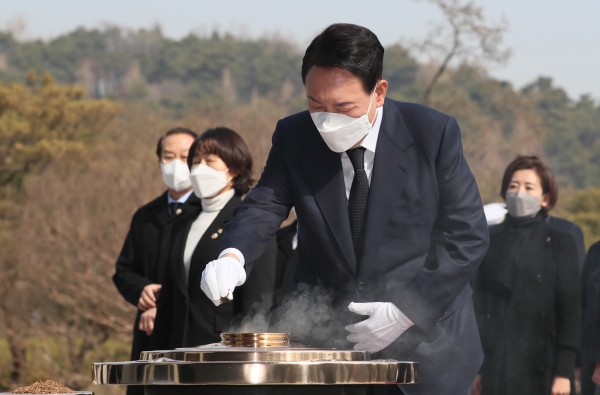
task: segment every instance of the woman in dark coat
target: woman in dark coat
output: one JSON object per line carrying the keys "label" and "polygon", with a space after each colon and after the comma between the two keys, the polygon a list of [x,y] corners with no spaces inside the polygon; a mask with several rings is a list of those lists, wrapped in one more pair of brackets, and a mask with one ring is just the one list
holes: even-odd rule
{"label": "woman in dark coat", "polygon": [[154,350],[196,346],[220,341],[220,333],[231,325],[232,319],[239,320],[251,311],[252,305],[270,303],[275,287],[275,273],[277,249],[275,238],[265,252],[255,263],[255,268],[242,286],[235,289],[232,301],[216,306],[206,296],[200,287],[202,272],[208,263],[218,258],[222,238],[228,221],[233,217],[234,211],[242,201],[240,196],[248,192],[251,184],[252,158],[247,146],[239,135],[230,129],[219,127],[207,131],[198,137],[190,149],[188,163],[195,194],[202,199],[202,207],[188,219],[175,225],[172,234],[169,267],[157,304],[157,314],[151,344]]}
{"label": "woman in dark coat", "polygon": [[474,394],[493,395],[525,394],[530,395],[562,395],[573,394],[574,366],[580,339],[581,308],[578,255],[574,240],[569,234],[550,228],[545,220],[548,212],[557,203],[558,187],[550,169],[536,157],[521,156],[509,165],[503,177],[501,193],[507,204],[508,212],[504,223],[490,230],[490,247],[476,277],[474,301],[485,357],[484,363],[474,385]]}

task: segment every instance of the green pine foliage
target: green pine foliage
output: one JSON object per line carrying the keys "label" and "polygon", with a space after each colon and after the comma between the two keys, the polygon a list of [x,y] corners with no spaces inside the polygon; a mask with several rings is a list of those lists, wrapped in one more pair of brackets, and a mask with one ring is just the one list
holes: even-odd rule
{"label": "green pine foliage", "polygon": [[[112,26],[99,29],[79,29],[46,41],[38,40],[23,42],[16,41],[11,34],[0,32],[0,81],[6,83],[24,81],[28,70],[35,70],[39,76],[48,71],[61,84],[82,84],[90,98],[106,98],[145,105],[153,111],[159,108],[170,112],[175,117],[184,117],[201,106],[205,108],[264,103],[280,108],[285,107],[290,114],[306,107],[300,72],[303,49],[288,40],[277,37],[245,38],[217,32],[204,36],[192,34],[177,40],[164,36],[159,27],[134,31]],[[572,99],[548,77],[541,77],[519,90],[509,83],[489,77],[485,70],[469,64],[449,68],[443,73],[426,104],[456,117],[461,126],[465,153],[478,182],[485,203],[498,200],[499,181],[506,164],[519,154],[535,154],[547,159],[566,191],[577,190],[600,185],[600,104],[589,96]],[[419,102],[438,66],[435,62],[425,64],[417,60],[408,49],[399,44],[387,46],[384,59],[384,77],[390,84],[389,96],[398,100]]]}

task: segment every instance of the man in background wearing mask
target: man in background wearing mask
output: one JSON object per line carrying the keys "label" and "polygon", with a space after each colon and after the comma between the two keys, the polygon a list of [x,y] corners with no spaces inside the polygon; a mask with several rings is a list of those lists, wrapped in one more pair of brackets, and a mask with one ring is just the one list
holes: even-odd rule
{"label": "man in background wearing mask", "polygon": [[[489,243],[488,231],[477,185],[463,155],[459,125],[453,118],[418,104],[399,102],[386,98],[388,83],[382,78],[384,49],[375,34],[364,27],[348,24],[336,24],[328,27],[311,42],[303,58],[302,75],[307,94],[308,110],[282,119],[277,124],[266,166],[258,183],[237,210],[225,233],[220,258],[208,264],[200,286],[216,305],[243,281],[243,271],[248,271],[294,206],[298,220],[298,252],[297,273],[311,273],[299,281],[319,282],[335,292],[336,300],[354,302],[343,307],[353,313],[345,323],[349,342],[356,343],[355,349],[380,352],[373,357],[417,361],[420,365],[420,384],[400,386],[404,394],[461,395],[468,392],[482,362],[483,356],[473,309],[469,282],[485,254]],[[398,386],[387,386],[390,393],[400,393]]]}
{"label": "man in background wearing mask", "polygon": [[[167,265],[169,244],[172,226],[175,221],[194,213],[201,202],[193,193],[187,159],[189,149],[197,136],[195,132],[188,129],[179,127],[170,130],[158,140],[156,152],[163,181],[167,187],[166,191],[154,200],[138,209],[132,219],[130,229],[119,257],[116,263],[116,272],[112,279],[121,295],[130,303],[138,308],[137,315],[134,326],[134,337],[131,356],[132,360],[139,360],[141,351],[149,351],[150,337],[153,329],[156,312],[156,302]],[[143,386],[128,386],[127,395],[138,394],[143,395]]]}

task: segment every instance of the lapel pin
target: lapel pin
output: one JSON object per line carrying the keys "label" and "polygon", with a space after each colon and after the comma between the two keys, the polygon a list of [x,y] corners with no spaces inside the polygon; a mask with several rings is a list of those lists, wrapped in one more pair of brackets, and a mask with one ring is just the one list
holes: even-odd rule
{"label": "lapel pin", "polygon": [[176,216],[177,215],[181,214],[182,211],[181,208],[178,208],[175,212]]}
{"label": "lapel pin", "polygon": [[217,230],[218,235],[219,234],[222,234],[223,233],[223,229],[221,228]]}
{"label": "lapel pin", "polygon": [[551,237],[549,235],[546,240],[547,243],[551,241]]}
{"label": "lapel pin", "polygon": [[213,239],[216,239],[219,235],[218,233],[215,233],[211,235],[212,240]]}

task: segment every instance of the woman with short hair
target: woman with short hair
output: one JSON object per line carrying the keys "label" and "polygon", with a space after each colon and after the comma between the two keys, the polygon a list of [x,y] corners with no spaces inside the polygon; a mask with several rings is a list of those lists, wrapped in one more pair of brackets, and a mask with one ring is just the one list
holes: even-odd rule
{"label": "woman with short hair", "polygon": [[188,164],[194,192],[202,201],[201,208],[187,220],[179,222],[173,230],[169,255],[170,269],[159,296],[157,315],[152,340],[152,349],[159,349],[196,346],[220,341],[220,332],[228,328],[233,318],[239,319],[250,311],[252,305],[272,297],[275,285],[275,270],[277,249],[275,238],[261,257],[255,261],[253,271],[244,284],[233,291],[233,301],[226,301],[217,307],[199,287],[202,273],[208,263],[218,258],[222,238],[227,224],[242,201],[241,196],[249,192],[252,184],[252,156],[243,139],[233,130],[221,126],[206,131],[196,139],[190,149]]}
{"label": "woman with short hair", "polygon": [[566,395],[572,393],[576,353],[579,346],[581,313],[578,254],[572,235],[549,227],[545,219],[558,200],[558,188],[556,180],[550,169],[536,156],[520,156],[507,167],[502,181],[501,194],[507,204],[508,213],[503,224],[490,229],[490,248],[476,275],[474,302],[485,356],[484,363],[474,385],[474,394],[493,395],[525,394],[530,395]]}

